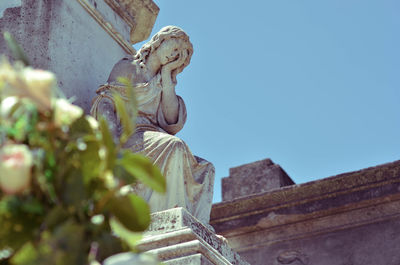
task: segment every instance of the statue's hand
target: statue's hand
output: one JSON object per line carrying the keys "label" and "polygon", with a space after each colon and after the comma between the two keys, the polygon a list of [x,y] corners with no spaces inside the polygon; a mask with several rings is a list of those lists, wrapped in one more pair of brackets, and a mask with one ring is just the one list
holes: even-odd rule
{"label": "statue's hand", "polygon": [[186,49],[182,51],[176,56],[176,58],[162,66],[162,72],[169,73],[167,74],[171,75],[171,72],[179,67],[184,63],[188,56],[188,52]]}

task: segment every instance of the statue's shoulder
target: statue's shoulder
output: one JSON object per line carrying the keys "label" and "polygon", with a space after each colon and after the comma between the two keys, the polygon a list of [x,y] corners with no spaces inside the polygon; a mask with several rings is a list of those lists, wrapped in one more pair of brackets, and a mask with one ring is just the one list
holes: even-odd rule
{"label": "statue's shoulder", "polygon": [[108,79],[106,83],[116,83],[118,77],[123,77],[127,78],[132,81],[135,82],[136,77],[140,71],[140,67],[134,60],[132,56],[126,56],[117,62],[112,69]]}

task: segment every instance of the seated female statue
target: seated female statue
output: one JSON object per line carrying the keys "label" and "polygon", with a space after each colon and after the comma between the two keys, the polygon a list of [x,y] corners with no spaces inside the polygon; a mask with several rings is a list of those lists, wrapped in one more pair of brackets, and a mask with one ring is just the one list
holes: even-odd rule
{"label": "seated female statue", "polygon": [[116,80],[120,76],[128,78],[134,86],[138,102],[138,114],[135,134],[128,141],[126,146],[135,152],[139,152],[150,158],[161,170],[167,181],[167,191],[165,195],[159,194],[139,184],[134,188],[136,192],[147,200],[152,212],[159,211],[175,207],[184,207],[194,216],[204,223],[208,223],[211,209],[214,178],[214,168],[211,163],[194,156],[185,143],[174,135],[182,129],[187,117],[185,103],[175,92],[177,81],[176,77],[189,63],[193,52],[193,48],[188,36],[182,29],[174,26],[167,26],[162,29],[131,58],[124,58],[115,65],[106,84],[99,88],[91,110],[92,115],[97,118],[101,114],[107,119],[114,135],[119,136],[121,132],[121,125],[117,117],[111,91],[119,92],[124,97],[124,86]]}

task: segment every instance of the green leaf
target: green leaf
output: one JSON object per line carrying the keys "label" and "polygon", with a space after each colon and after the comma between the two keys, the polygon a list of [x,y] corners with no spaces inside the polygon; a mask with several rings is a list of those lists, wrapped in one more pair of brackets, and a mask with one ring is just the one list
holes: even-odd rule
{"label": "green leaf", "polygon": [[131,120],[134,125],[136,124],[136,120],[138,107],[138,104],[134,88],[131,81],[128,78],[124,77],[118,77],[117,80],[119,82],[124,85],[125,85],[126,89],[128,102],[127,103],[128,108]]}
{"label": "green leaf", "polygon": [[42,204],[35,198],[31,198],[31,199],[24,202],[21,207],[24,212],[35,214],[39,214],[39,215],[44,213],[44,209]]}
{"label": "green leaf", "polygon": [[36,214],[28,213],[23,209],[24,205],[26,201],[23,196],[2,196],[2,198],[0,201],[0,249],[7,247],[16,250],[23,246],[27,242],[36,234],[39,227],[43,219],[42,216]]}
{"label": "green leaf", "polygon": [[10,50],[15,60],[17,60],[21,61],[27,66],[31,65],[30,64],[30,63],[22,48],[17,42],[13,36],[8,32],[4,32],[4,38],[6,42],[7,46]]}
{"label": "green leaf", "polygon": [[98,142],[96,141],[91,141],[87,142],[83,142],[86,146],[84,150],[80,153],[80,158],[82,174],[84,178],[84,181],[85,185],[90,182],[93,178],[98,176],[102,167],[102,162],[100,158],[99,153],[100,146]]}
{"label": "green leaf", "polygon": [[110,131],[106,120],[102,117],[101,116],[99,123],[100,130],[102,134],[102,137],[103,143],[107,149],[106,152],[107,169],[113,169],[115,164],[116,154],[116,149],[111,132]]}
{"label": "green leaf", "polygon": [[23,245],[21,249],[11,258],[11,263],[16,265],[25,264],[23,265],[30,264],[35,264],[36,259],[37,259],[39,254],[31,242],[27,242],[27,243]]}
{"label": "green leaf", "polygon": [[122,125],[123,132],[122,133],[120,139],[121,144],[123,145],[129,138],[134,132],[134,122],[131,118],[129,111],[126,104],[119,94],[115,92],[113,94],[114,101],[118,116]]}
{"label": "green leaf", "polygon": [[113,213],[113,214],[124,227],[132,231],[136,232],[140,232],[146,230],[150,223],[150,210],[148,204],[140,197],[134,194],[128,194],[123,196],[115,196],[110,199],[107,207],[109,211]]}
{"label": "green leaf", "polygon": [[70,134],[71,138],[79,138],[85,136],[89,134],[93,134],[93,131],[89,123],[85,117],[83,116],[82,116],[76,120],[71,124],[70,129]]}
{"label": "green leaf", "polygon": [[110,225],[113,232],[116,235],[120,238],[133,250],[135,250],[138,242],[140,240],[143,238],[142,233],[133,232],[127,229],[115,218],[111,218],[110,221]]}
{"label": "green leaf", "polygon": [[47,215],[44,220],[45,227],[49,229],[52,229],[58,225],[63,222],[68,218],[69,214],[67,210],[60,205],[56,205],[58,206],[53,207]]}
{"label": "green leaf", "polygon": [[70,206],[74,207],[74,210],[82,210],[81,208],[84,200],[86,200],[87,196],[83,178],[81,174],[77,169],[72,168],[65,175],[63,180],[63,184],[60,188],[61,197],[64,203]]}
{"label": "green leaf", "polygon": [[115,177],[123,181],[122,185],[134,184],[137,180],[137,179],[128,172],[125,169],[125,168],[119,165],[118,165],[114,167],[113,174]]}
{"label": "green leaf", "polygon": [[41,233],[41,237],[37,248],[40,254],[35,264],[55,264],[59,265],[82,264],[86,264],[87,256],[89,250],[90,244],[86,238],[84,225],[77,223],[74,218],[70,218],[63,223],[59,225],[52,231],[45,231]]}
{"label": "green leaf", "polygon": [[153,165],[153,163],[146,157],[142,155],[133,153],[127,150],[123,154],[122,158],[117,160],[117,164],[125,168],[126,171],[139,180],[154,190],[161,193],[166,193],[166,181],[164,177],[160,171],[157,166]]}

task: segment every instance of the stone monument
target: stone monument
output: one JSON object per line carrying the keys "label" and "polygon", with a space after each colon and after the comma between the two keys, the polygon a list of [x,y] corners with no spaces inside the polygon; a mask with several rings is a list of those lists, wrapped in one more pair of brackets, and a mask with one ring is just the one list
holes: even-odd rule
{"label": "stone monument", "polygon": [[[186,108],[183,99],[176,95],[177,76],[190,62],[193,48],[186,33],[180,28],[173,26],[167,26],[154,35],[134,56],[127,56],[115,64],[106,83],[99,88],[91,109],[91,114],[96,118],[103,116],[111,126],[112,132],[117,142],[122,132],[122,125],[116,113],[114,93],[127,100],[127,87],[118,81],[118,77],[124,77],[132,82],[138,102],[138,116],[136,122],[136,131],[127,142],[124,147],[143,154],[151,159],[161,170],[166,179],[167,185],[167,191],[165,195],[159,194],[139,184],[133,187],[134,192],[145,198],[148,202],[153,213],[151,225],[139,245],[139,249],[148,253],[153,253],[166,264],[247,264],[238,254],[231,249],[223,237],[215,235],[212,227],[208,224],[211,210],[214,179],[214,166],[209,162],[193,155],[187,145],[180,139],[173,135],[183,128],[186,118]],[[129,259],[124,264],[129,264]]]}
{"label": "stone monument", "polygon": [[[98,90],[99,96],[95,113],[110,111],[106,116],[112,118],[112,108],[107,107],[108,89],[117,89],[123,97],[124,90],[120,88],[116,78],[121,75],[131,79],[140,93],[138,93],[140,105],[137,131],[128,144],[127,148],[143,153],[153,159],[161,168],[168,181],[168,193],[166,197],[161,197],[142,187],[137,187],[137,191],[148,199],[153,208],[152,223],[138,247],[143,251],[156,254],[165,264],[248,264],[235,252],[229,246],[224,238],[217,236],[208,222],[210,215],[214,177],[214,169],[211,163],[192,155],[186,144],[173,135],[181,129],[186,119],[186,110],[183,100],[175,94],[176,76],[189,64],[193,49],[188,37],[182,30],[176,27],[166,27],[137,53],[131,45],[148,38],[159,10],[152,0],[9,0],[0,2],[0,32],[9,31],[23,47],[33,67],[49,70],[58,76],[58,84],[67,97],[76,97],[75,103],[83,108],[88,113],[97,87],[109,78],[107,83]],[[4,41],[0,37],[0,53],[9,55]],[[118,136],[119,124],[114,122],[114,132]],[[173,208],[160,212],[153,212],[168,208]]]}
{"label": "stone monument", "polygon": [[119,61],[114,67],[106,84],[101,86],[97,91],[98,95],[95,99],[92,108],[91,113],[96,119],[103,115],[111,126],[113,134],[119,138],[121,131],[121,125],[116,113],[113,93],[118,93],[122,98],[126,98],[126,87],[117,81],[117,77],[126,77],[132,82],[138,102],[138,114],[135,133],[124,146],[135,152],[139,152],[150,158],[160,169],[167,182],[167,191],[165,195],[154,192],[150,189],[138,184],[134,187],[135,191],[147,200],[153,213],[177,207],[183,207],[204,224],[208,224],[211,209],[214,179],[214,168],[212,164],[198,157],[193,156],[187,145],[174,135],[181,130],[186,120],[186,109],[183,99],[175,94],[175,88],[177,81],[177,76],[190,62],[193,48],[186,33],[180,28],[173,26],[167,26],[154,35],[148,43],[144,44],[134,57],[127,57]]}

